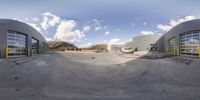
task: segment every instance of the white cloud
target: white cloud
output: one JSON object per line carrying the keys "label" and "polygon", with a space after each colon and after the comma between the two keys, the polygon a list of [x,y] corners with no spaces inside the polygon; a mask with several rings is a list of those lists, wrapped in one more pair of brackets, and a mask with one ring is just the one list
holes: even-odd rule
{"label": "white cloud", "polygon": [[168,23],[170,24],[163,25],[165,24],[161,24],[157,25],[157,29],[161,30],[165,32],[169,31],[171,29],[175,26],[183,22],[189,21],[194,19],[198,19],[197,18],[196,16],[185,16],[184,18],[180,18],[175,20],[172,20]]}
{"label": "white cloud", "polygon": [[[48,42],[49,41],[57,40],[61,41],[72,42],[79,42],[87,39],[85,33],[89,32],[91,30],[91,26],[89,25],[85,26],[81,29],[77,29],[76,26],[76,22],[73,20],[68,20],[62,19],[58,16],[50,13],[51,12],[44,12],[46,13],[42,13],[40,17],[36,17],[30,18],[30,20],[23,18],[25,19],[12,18],[15,20],[17,20],[26,23],[31,26],[37,30],[42,33],[42,32],[46,34],[42,34]],[[44,35],[49,33],[50,32],[56,33],[51,36],[52,37],[54,38],[49,38]],[[95,23],[98,24],[99,24],[98,20],[95,20]],[[51,31],[53,30],[56,30],[56,32]]]}
{"label": "white cloud", "polygon": [[98,26],[99,27],[95,27],[95,31],[98,31],[102,29],[102,27]]}
{"label": "white cloud", "polygon": [[84,32],[89,32],[91,30],[90,26],[84,26],[83,29]]}
{"label": "white cloud", "polygon": [[93,19],[95,27],[96,26],[101,26],[101,21],[97,19]]}
{"label": "white cloud", "polygon": [[60,17],[59,17],[55,15],[50,13],[50,12],[46,12],[41,14],[43,16],[43,20],[40,24],[43,29],[45,30],[49,28],[50,27],[54,27],[55,25],[60,23]]}
{"label": "white cloud", "polygon": [[45,37],[46,41],[54,41],[54,39],[53,38]]}
{"label": "white cloud", "polygon": [[45,30],[49,27],[48,23],[48,19],[49,18],[45,17],[43,18],[43,22],[40,24],[43,29]]}
{"label": "white cloud", "polygon": [[36,29],[37,31],[41,32],[41,29],[37,24],[33,23],[26,23]]}
{"label": "white cloud", "polygon": [[93,25],[92,26],[94,27],[94,31],[99,31],[103,29],[107,29],[108,27],[109,26],[104,26],[103,27],[102,22],[104,22],[104,20],[93,19]]}
{"label": "white cloud", "polygon": [[86,37],[86,36],[83,31],[81,31],[77,29],[75,29],[76,27],[76,22],[73,20],[64,20],[62,21],[61,22],[59,26],[58,26],[56,34],[54,35],[54,39],[57,40],[69,42],[78,42]]}
{"label": "white cloud", "polygon": [[107,31],[103,34],[105,35],[109,35],[110,33],[111,32]]}
{"label": "white cloud", "polygon": [[11,18],[14,20],[16,20],[27,24],[34,28],[38,31],[41,32],[41,30],[40,26],[34,23],[28,22],[28,19],[27,18],[21,19],[15,18]]}
{"label": "white cloud", "polygon": [[141,31],[141,34],[144,35],[154,35],[155,33],[151,31]]}
{"label": "white cloud", "polygon": [[36,22],[39,21],[40,21],[40,19],[35,17],[31,19]]}
{"label": "white cloud", "polygon": [[166,25],[161,24],[157,25],[157,28],[162,30],[163,31],[167,32],[168,31],[171,29],[172,29],[173,26],[169,25]]}

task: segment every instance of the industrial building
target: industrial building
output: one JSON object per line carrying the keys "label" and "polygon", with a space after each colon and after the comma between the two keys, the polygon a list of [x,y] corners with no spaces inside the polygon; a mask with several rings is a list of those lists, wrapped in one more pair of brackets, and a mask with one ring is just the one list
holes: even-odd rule
{"label": "industrial building", "polygon": [[125,47],[130,47],[138,51],[156,51],[157,49],[157,44],[156,44],[158,40],[159,40],[161,36],[157,35],[144,35],[140,36],[137,36],[132,38],[132,41],[125,44]]}
{"label": "industrial building", "polygon": [[0,58],[9,58],[16,57],[29,56],[38,54],[43,53],[47,50],[47,43],[43,36],[35,29],[29,25],[26,24],[22,22],[16,20],[6,19],[0,19]]}
{"label": "industrial building", "polygon": [[[134,49],[136,50],[134,51],[151,51],[164,52],[173,55],[184,56],[191,57],[200,58],[200,19],[197,19],[193,20],[181,23],[176,26],[163,35],[162,36],[154,35],[146,35],[134,37],[131,42],[129,42],[122,46],[120,44],[119,48],[124,47],[130,47]],[[114,48],[118,48],[115,44]]]}
{"label": "industrial building", "polygon": [[173,55],[178,55],[192,57],[200,57],[200,19],[197,19],[193,20],[181,23],[182,24],[179,24],[170,30],[166,33],[157,41],[158,49],[159,52],[166,52]]}
{"label": "industrial building", "polygon": [[111,51],[116,52],[121,52],[121,49],[125,47],[125,45],[123,44],[119,45],[109,45],[109,49],[107,50]]}
{"label": "industrial building", "polygon": [[132,38],[132,41],[129,42],[121,45],[112,45],[110,46],[110,50],[114,52],[118,52],[121,51],[122,48],[131,48],[135,50],[136,51],[157,51],[157,44],[158,40],[162,37],[158,35],[140,35],[142,36],[137,36]]}

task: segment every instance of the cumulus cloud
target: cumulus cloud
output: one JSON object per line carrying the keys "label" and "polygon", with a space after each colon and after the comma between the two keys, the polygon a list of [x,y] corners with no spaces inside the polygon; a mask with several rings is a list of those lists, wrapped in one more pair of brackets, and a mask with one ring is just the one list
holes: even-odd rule
{"label": "cumulus cloud", "polygon": [[58,25],[60,21],[60,17],[59,17],[55,15],[50,13],[50,12],[46,12],[41,14],[43,16],[43,20],[40,24],[43,29],[45,30],[49,28],[50,27],[52,27],[56,25],[57,23]]}
{"label": "cumulus cloud", "polygon": [[105,35],[109,35],[110,33],[111,32],[107,31],[103,34]]}
{"label": "cumulus cloud", "polygon": [[97,19],[93,19],[95,27],[96,26],[100,26],[101,25],[101,21]]}
{"label": "cumulus cloud", "polygon": [[33,23],[26,23],[36,29],[37,31],[41,32],[41,29],[37,24]]}
{"label": "cumulus cloud", "polygon": [[156,34],[152,31],[141,31],[141,34],[144,35],[153,35]]}
{"label": "cumulus cloud", "polygon": [[[91,30],[91,26],[89,25],[85,26],[84,25],[82,29],[78,29],[76,26],[76,22],[75,20],[71,20],[61,19],[60,17],[49,12],[44,12],[46,13],[42,13],[40,17],[35,17],[28,19],[26,18],[22,19],[14,18],[12,19],[17,20],[26,23],[34,28],[40,32],[45,34],[41,34],[45,37],[45,38],[47,41],[51,41],[55,40],[58,41],[75,42],[79,42],[87,39],[85,33],[89,32]],[[49,38],[44,35],[50,33],[48,32],[52,32],[56,34],[51,35],[52,38]],[[99,25],[100,23],[100,21],[96,20],[94,20],[96,25]],[[56,30],[55,31],[55,32],[52,31]]]}
{"label": "cumulus cloud", "polygon": [[32,20],[36,22],[40,21],[40,19],[35,17],[33,17]]}
{"label": "cumulus cloud", "polygon": [[166,25],[161,24],[157,25],[157,28],[165,32],[170,31],[168,30],[172,29],[173,26],[169,25]]}
{"label": "cumulus cloud", "polygon": [[34,28],[38,31],[41,32],[41,29],[39,25],[35,23],[29,22],[30,21],[26,18],[22,19],[17,18],[13,18],[11,19],[16,20],[27,24]]}
{"label": "cumulus cloud", "polygon": [[54,35],[54,39],[57,40],[69,42],[78,42],[86,37],[87,36],[83,33],[85,32],[74,28],[76,28],[76,22],[73,20],[64,20],[62,21],[61,22],[59,26],[58,26],[56,34]]}
{"label": "cumulus cloud", "polygon": [[184,18],[180,18],[175,20],[171,20],[169,23],[169,24],[164,25],[166,24],[161,24],[157,25],[157,29],[161,30],[165,32],[169,31],[171,29],[175,26],[183,22],[184,22],[188,21],[193,20],[198,18],[195,16],[185,16]]}
{"label": "cumulus cloud", "polygon": [[91,30],[90,26],[84,26],[83,29],[84,32],[89,32]]}
{"label": "cumulus cloud", "polygon": [[105,29],[109,26],[104,26],[103,27],[102,22],[104,22],[104,20],[93,19],[93,25],[91,26],[93,26],[95,31],[99,31],[103,29]]}

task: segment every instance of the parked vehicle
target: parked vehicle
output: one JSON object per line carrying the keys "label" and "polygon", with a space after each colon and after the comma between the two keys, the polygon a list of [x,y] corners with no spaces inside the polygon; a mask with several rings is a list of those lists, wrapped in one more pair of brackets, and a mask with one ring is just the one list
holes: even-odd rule
{"label": "parked vehicle", "polygon": [[134,49],[132,48],[123,48],[120,50],[124,53],[134,54],[132,53],[134,53]]}

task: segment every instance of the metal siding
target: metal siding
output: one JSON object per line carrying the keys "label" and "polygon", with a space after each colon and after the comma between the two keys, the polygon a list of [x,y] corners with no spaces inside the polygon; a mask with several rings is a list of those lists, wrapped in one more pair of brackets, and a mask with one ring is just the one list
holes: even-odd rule
{"label": "metal siding", "polygon": [[28,57],[30,54],[31,44],[31,40],[33,36],[34,37],[39,40],[40,48],[39,47],[39,52],[42,53],[43,51],[43,45],[42,47],[43,42],[46,43],[47,43],[43,36],[36,30],[32,27],[22,22],[16,21],[17,20],[4,19],[0,19],[0,58],[5,58],[5,49],[7,46],[7,31],[10,30],[20,32],[25,34],[29,37],[26,38],[28,38],[27,43],[28,41],[27,45],[28,51]]}
{"label": "metal siding", "polygon": [[176,47],[180,49],[180,43],[179,45],[180,39],[180,34],[191,31],[195,31],[200,30],[200,19],[196,19],[194,20],[193,20],[181,23],[182,24],[179,24],[170,30],[165,34],[164,35],[164,39],[163,37],[164,43],[163,42],[164,49],[163,47],[161,51],[164,52],[167,50],[168,53],[168,40],[173,37],[176,37],[177,43],[176,42]]}

